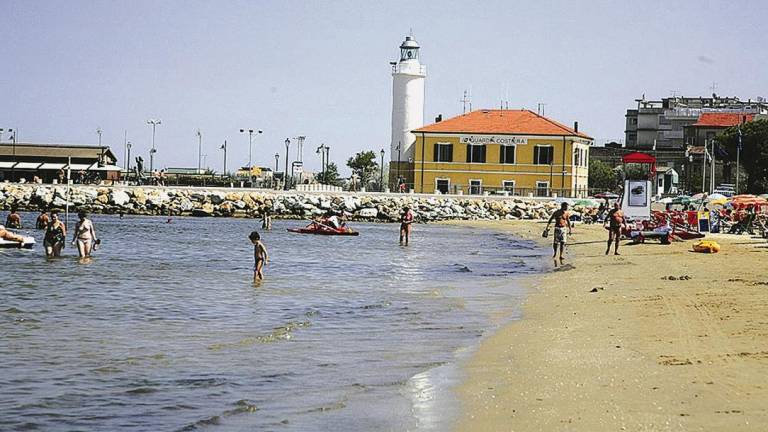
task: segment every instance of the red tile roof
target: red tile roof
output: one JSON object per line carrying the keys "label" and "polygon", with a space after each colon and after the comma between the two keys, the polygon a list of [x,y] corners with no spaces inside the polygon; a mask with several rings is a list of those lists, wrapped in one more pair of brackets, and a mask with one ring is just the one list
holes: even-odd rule
{"label": "red tile roof", "polygon": [[574,130],[562,124],[528,110],[477,110],[414,130],[414,132],[457,133],[490,134],[544,135],[561,136],[576,136],[591,139],[588,135]]}
{"label": "red tile roof", "polygon": [[691,125],[695,127],[720,127],[724,128],[728,127],[735,126],[742,122],[742,118],[746,116],[746,121],[752,121],[754,117],[754,114],[735,113],[712,113],[706,112],[701,114],[701,115],[696,123]]}

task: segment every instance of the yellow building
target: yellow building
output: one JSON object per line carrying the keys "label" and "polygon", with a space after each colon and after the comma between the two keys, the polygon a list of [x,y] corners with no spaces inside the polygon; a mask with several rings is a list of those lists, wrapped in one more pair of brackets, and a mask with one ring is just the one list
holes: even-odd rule
{"label": "yellow building", "polygon": [[554,196],[575,197],[587,195],[589,148],[594,139],[578,131],[578,124],[571,128],[527,110],[478,110],[414,130],[416,141],[408,153],[408,161],[392,161],[390,176],[393,180],[400,178],[417,193],[478,194],[507,192],[511,195],[526,196]]}

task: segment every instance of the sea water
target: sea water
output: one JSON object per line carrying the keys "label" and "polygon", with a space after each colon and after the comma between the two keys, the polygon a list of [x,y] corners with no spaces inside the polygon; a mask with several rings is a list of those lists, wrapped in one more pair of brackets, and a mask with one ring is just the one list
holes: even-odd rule
{"label": "sea water", "polygon": [[[42,232],[27,231],[39,241],[34,250],[0,250],[0,430],[184,430],[369,431],[446,430],[459,409],[448,388],[455,383],[457,358],[475,345],[483,334],[516,314],[523,291],[515,282],[518,275],[541,271],[543,250],[511,236],[475,228],[416,224],[410,246],[399,246],[397,224],[353,224],[360,237],[328,237],[287,233],[286,228],[301,226],[301,222],[275,221],[272,231],[262,232],[257,220],[193,218],[124,217],[94,215],[93,220],[103,245],[89,262],[80,262],[69,243],[61,259],[45,259],[42,247]],[[253,230],[259,230],[271,257],[261,286],[252,284],[253,248],[246,237]],[[35,215],[24,214],[29,224]]]}

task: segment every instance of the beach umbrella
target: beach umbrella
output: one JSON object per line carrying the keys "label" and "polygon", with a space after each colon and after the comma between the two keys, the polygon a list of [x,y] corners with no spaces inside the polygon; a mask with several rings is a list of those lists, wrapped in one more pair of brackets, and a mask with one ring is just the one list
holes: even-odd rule
{"label": "beach umbrella", "polygon": [[698,193],[694,195],[689,198],[693,201],[700,201],[707,196],[706,195],[705,193]]}
{"label": "beach umbrella", "polygon": [[673,204],[677,204],[684,205],[690,204],[691,200],[691,196],[681,195],[672,199],[671,203]]}
{"label": "beach umbrella", "polygon": [[766,199],[768,199],[768,194],[762,194],[758,195],[758,197]]}
{"label": "beach umbrella", "polygon": [[589,199],[581,199],[574,202],[575,207],[576,206],[589,207],[595,207],[599,206],[596,201]]}
{"label": "beach umbrella", "polygon": [[764,205],[768,204],[768,200],[764,198],[759,197],[752,195],[738,195],[731,200],[734,205]]}
{"label": "beach umbrella", "polygon": [[727,197],[724,197],[720,198],[709,201],[709,204],[714,205],[721,205],[721,206],[725,205],[728,201]]}
{"label": "beach umbrella", "polygon": [[717,193],[713,193],[708,196],[707,199],[710,202],[718,200],[727,200],[728,198],[724,195]]}
{"label": "beach umbrella", "polygon": [[658,200],[662,204],[672,204],[672,198],[668,197]]}
{"label": "beach umbrella", "polygon": [[594,196],[595,198],[602,199],[615,199],[620,197],[616,194],[611,192],[603,192],[595,195]]}

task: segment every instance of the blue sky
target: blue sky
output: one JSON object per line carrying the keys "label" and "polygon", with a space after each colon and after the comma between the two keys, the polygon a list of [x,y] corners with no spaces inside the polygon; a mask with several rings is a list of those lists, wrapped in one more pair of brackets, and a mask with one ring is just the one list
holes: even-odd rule
{"label": "blue sky", "polygon": [[768,41],[762,21],[768,14],[768,3],[740,1],[647,1],[643,2],[589,1],[443,1],[415,2],[385,1],[0,1],[4,34],[0,46],[0,127],[17,127],[24,142],[96,143],[96,127],[104,129],[103,142],[112,146],[122,162],[124,129],[135,150],[147,159],[152,131],[145,120],[158,117],[156,166],[197,166],[197,128],[201,129],[208,166],[221,171],[222,155],[219,145],[227,138],[229,145],[229,167],[248,164],[248,140],[239,128],[264,129],[254,142],[254,160],[271,167],[278,151],[283,165],[285,137],[307,136],[304,159],[310,169],[320,165],[314,149],[323,142],[331,147],[331,158],[342,166],[349,155],[362,149],[389,150],[391,99],[390,62],[398,57],[398,45],[411,28],[422,47],[422,60],[427,66],[425,120],[461,114],[461,92],[471,89],[474,108],[496,108],[504,98],[510,107],[536,110],[537,102],[545,103],[545,114],[568,125],[578,120],[581,129],[600,141],[623,138],[624,112],[643,94],[652,99],[672,94],[708,95],[715,81],[717,94],[751,98],[768,95]]}

